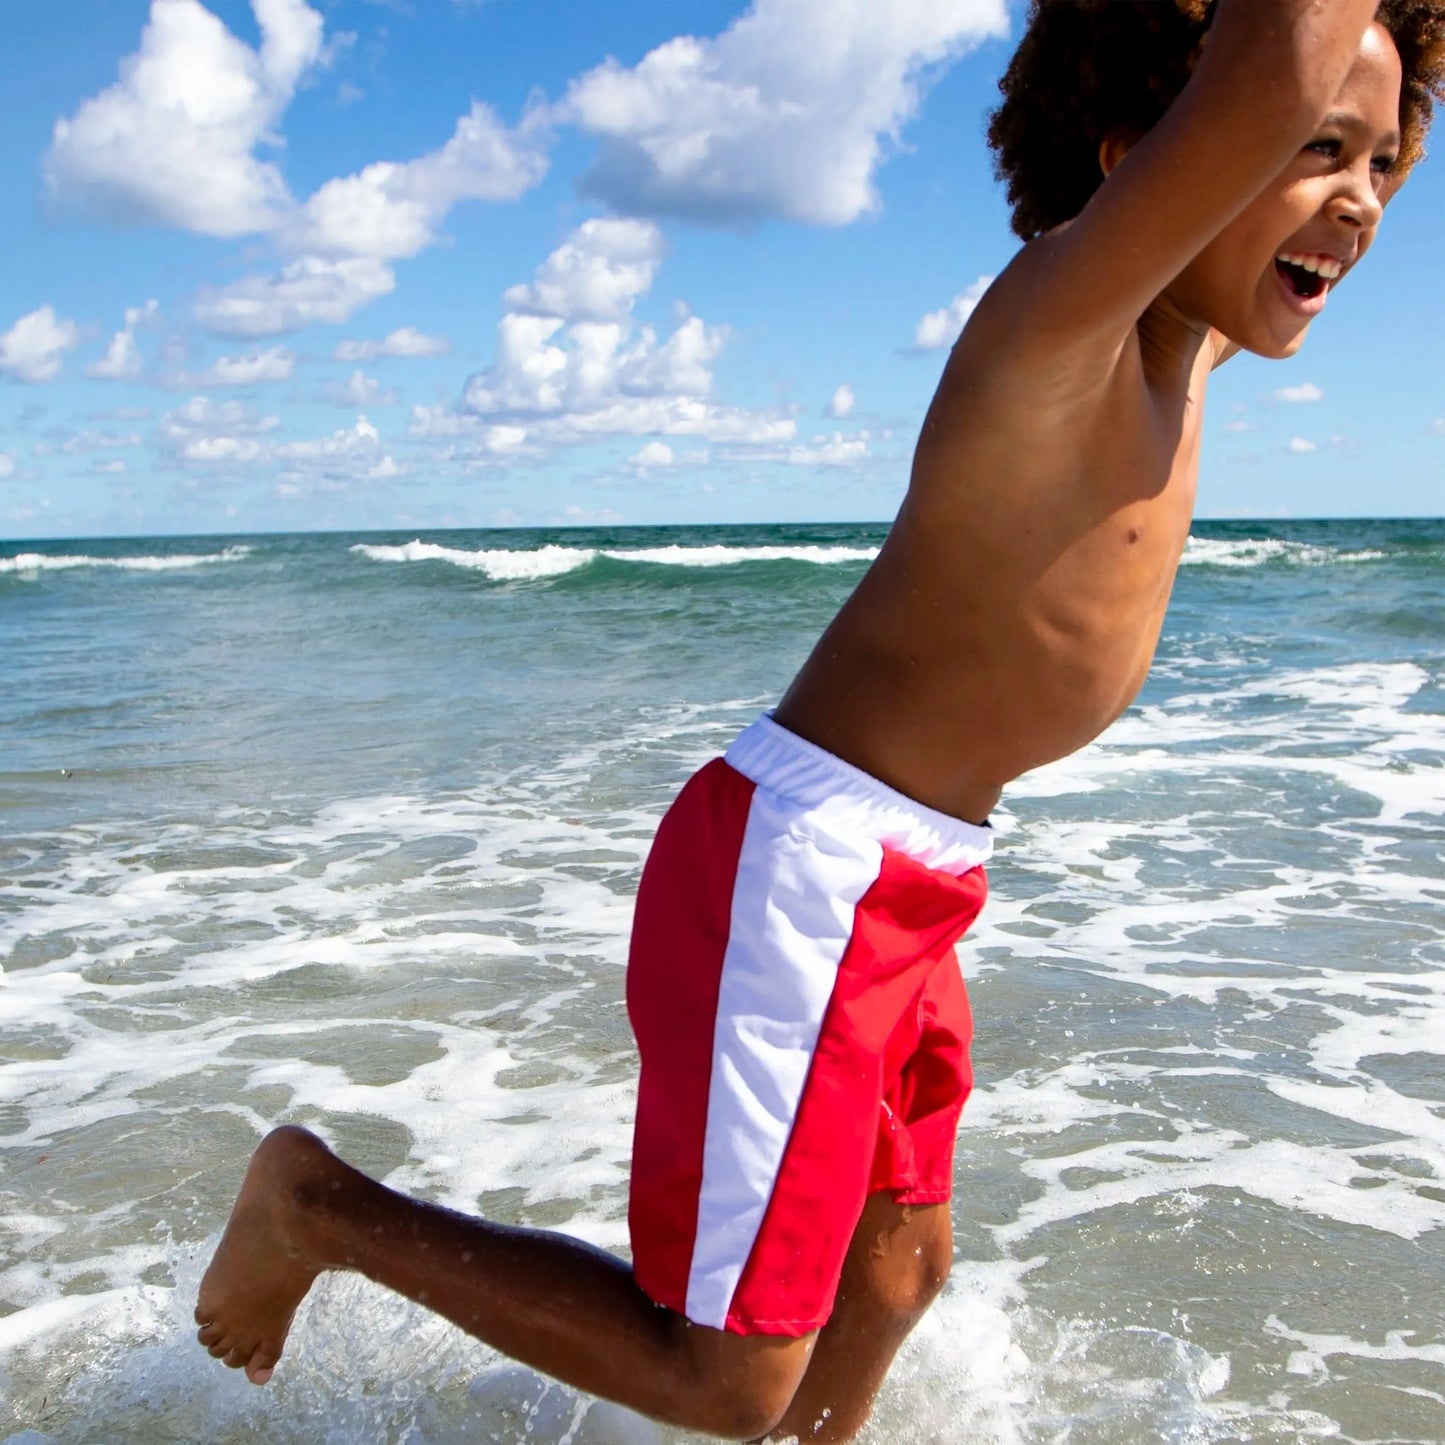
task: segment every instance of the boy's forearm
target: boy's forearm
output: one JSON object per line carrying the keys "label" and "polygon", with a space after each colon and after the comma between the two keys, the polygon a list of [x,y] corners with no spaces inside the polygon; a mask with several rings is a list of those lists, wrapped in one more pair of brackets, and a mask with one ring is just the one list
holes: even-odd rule
{"label": "boy's forearm", "polygon": [[1363,36],[1374,18],[1380,0],[1219,0],[1193,84],[1200,86],[1227,85],[1247,100],[1259,123],[1278,127],[1303,143],[1330,107],[1356,55]]}

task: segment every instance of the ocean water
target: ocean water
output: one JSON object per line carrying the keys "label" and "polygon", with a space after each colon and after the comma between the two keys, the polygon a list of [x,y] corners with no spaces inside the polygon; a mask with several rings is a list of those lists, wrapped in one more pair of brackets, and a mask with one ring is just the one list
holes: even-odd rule
{"label": "ocean water", "polygon": [[[685,776],[777,696],[882,539],[880,528],[832,526],[161,539],[0,545],[0,1442],[74,1442],[679,1442],[683,1437],[551,1385],[357,1277],[328,1277],[303,1307],[273,1386],[255,1391],[193,1344],[190,1308],[250,1148],[270,1125],[300,1121],[391,1185],[503,1220],[556,1227],[623,1249],[633,1063],[621,992],[631,900],[654,823]],[[989,909],[960,952],[977,1016],[976,1088],[958,1143],[954,1277],[896,1365],[865,1439],[877,1445],[1106,1445],[1445,1439],[1445,521],[1197,524],[1152,677],[1135,707],[1093,747],[1012,787],[1001,810]]]}

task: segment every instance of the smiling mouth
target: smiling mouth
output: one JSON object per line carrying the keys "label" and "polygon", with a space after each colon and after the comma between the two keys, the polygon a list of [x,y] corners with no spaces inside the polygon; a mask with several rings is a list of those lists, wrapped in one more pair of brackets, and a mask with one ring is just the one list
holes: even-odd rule
{"label": "smiling mouth", "polygon": [[1276,257],[1274,264],[1276,270],[1297,298],[1304,300],[1313,300],[1323,295],[1333,280],[1337,278],[1343,268],[1339,262],[1329,258],[1286,254]]}
{"label": "smiling mouth", "polygon": [[1328,283],[1325,277],[1295,264],[1281,260],[1276,260],[1275,268],[1298,297],[1305,299],[1315,299],[1327,289]]}

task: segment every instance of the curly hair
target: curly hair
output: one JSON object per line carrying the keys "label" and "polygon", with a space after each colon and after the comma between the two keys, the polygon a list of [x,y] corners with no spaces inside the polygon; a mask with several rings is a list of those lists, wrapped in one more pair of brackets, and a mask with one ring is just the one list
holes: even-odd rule
{"label": "curly hair", "polygon": [[[1014,233],[1027,240],[1077,215],[1100,184],[1099,145],[1112,134],[1142,135],[1155,125],[1186,84],[1202,46],[1216,0],[1031,0],[1026,31],[999,86],[1004,101],[989,115],[988,142],[995,152],[995,174],[1006,183]],[[1389,32],[1401,57],[1403,76],[1400,109],[1402,143],[1397,169],[1402,176],[1421,158],[1436,99],[1445,102],[1445,0],[1382,0],[1375,19]]]}

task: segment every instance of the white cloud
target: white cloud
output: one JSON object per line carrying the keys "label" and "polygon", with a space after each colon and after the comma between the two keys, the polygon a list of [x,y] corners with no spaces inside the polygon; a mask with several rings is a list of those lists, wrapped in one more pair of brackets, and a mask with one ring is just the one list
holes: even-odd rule
{"label": "white cloud", "polygon": [[245,463],[259,460],[263,452],[263,444],[255,438],[241,438],[222,436],[197,438],[183,445],[182,455],[186,461],[206,463],[224,462]]}
{"label": "white cloud", "polygon": [[963,292],[955,296],[948,306],[922,316],[915,329],[914,348],[920,351],[934,350],[952,346],[957,339],[976,306],[993,281],[993,276],[981,276]]}
{"label": "white cloud", "polygon": [[121,61],[119,81],[82,104],[73,117],[57,121],[43,168],[49,195],[57,205],[121,220],[158,223],[217,237],[234,237],[268,230],[280,223],[293,204],[277,166],[256,156],[257,146],[274,142],[274,129],[303,75],[323,58],[321,15],[301,0],[251,0],[263,42],[257,51],[246,45],[197,0],[153,0],[138,52]]}
{"label": "white cloud", "polygon": [[353,450],[358,446],[372,447],[380,441],[378,430],[361,414],[352,427],[340,429],[328,438],[290,443],[277,447],[277,455],[290,458],[310,458],[328,456]]}
{"label": "white cloud", "polygon": [[829,403],[827,410],[829,415],[836,419],[842,419],[848,416],[854,408],[856,399],[852,386],[847,383],[842,383],[835,391]]}
{"label": "white cloud", "polygon": [[831,438],[823,436],[814,437],[811,444],[790,446],[784,458],[793,465],[825,466],[848,466],[863,460],[869,455],[869,441],[866,433],[850,438],[835,431]]}
{"label": "white cloud", "polygon": [[514,201],[540,181],[548,168],[546,147],[549,137],[538,109],[531,110],[515,130],[507,130],[488,106],[474,101],[470,112],[459,119],[452,137],[438,150],[408,162],[379,161],[350,176],[334,178],[318,189],[285,227],[284,242],[294,252],[333,257],[362,256],[388,261],[413,256],[437,240],[437,229],[454,206],[462,200]]}
{"label": "white cloud", "polygon": [[332,401],[356,409],[394,405],[399,398],[394,390],[382,390],[379,380],[355,369],[346,382],[335,384],[327,388],[326,395]]}
{"label": "white cloud", "polygon": [[634,465],[641,468],[650,468],[667,467],[674,464],[675,456],[672,448],[665,443],[657,441],[651,441],[644,445],[630,460]]}
{"label": "white cloud", "polygon": [[159,310],[159,302],[151,298],[141,307],[128,308],[125,312],[125,323],[123,329],[115,333],[103,358],[87,367],[86,375],[96,379],[119,380],[130,379],[139,375],[142,369],[142,362],[136,342],[136,328],[154,319]]}
{"label": "white cloud", "polygon": [[[44,166],[48,190],[55,205],[116,220],[157,223],[216,237],[268,234],[282,251],[283,268],[202,293],[195,308],[197,320],[217,334],[255,338],[282,334],[313,324],[339,324],[396,285],[389,263],[433,245],[450,210],[464,200],[512,201],[537,184],[547,172],[552,120],[547,106],[531,104],[515,128],[507,129],[488,106],[475,101],[440,148],[409,161],[380,161],[322,184],[303,204],[292,196],[275,162],[257,155],[262,147],[284,145],[278,125],[302,77],[328,59],[320,13],[302,0],[250,0],[262,38],[259,48],[249,47],[197,0],[153,0],[138,51],[121,62],[119,80],[57,123]],[[134,375],[141,369],[133,337],[121,332],[92,374],[110,378]],[[335,36],[332,49],[355,36]]]}
{"label": "white cloud", "polygon": [[440,405],[415,405],[412,409],[412,418],[407,431],[408,436],[420,439],[446,439],[476,435],[482,426],[478,417]]}
{"label": "white cloud", "polygon": [[13,456],[6,453],[0,452],[0,479],[11,477],[15,470],[15,461]]}
{"label": "white cloud", "polygon": [[158,425],[160,439],[167,452],[184,462],[253,462],[265,454],[264,438],[279,425],[279,417],[261,413],[237,400],[218,401],[202,396],[197,396],[163,416]]}
{"label": "white cloud", "polygon": [[181,384],[187,387],[216,388],[257,385],[288,380],[294,372],[296,357],[287,348],[278,346],[252,352],[245,355],[219,358],[203,372],[181,378]]}
{"label": "white cloud", "polygon": [[1273,393],[1276,400],[1289,403],[1306,403],[1320,401],[1323,397],[1323,392],[1316,384],[1305,382],[1299,385],[1279,388]]}
{"label": "white cloud", "polygon": [[665,250],[660,229],[646,221],[601,218],[586,221],[538,267],[533,284],[512,286],[504,294],[504,302],[512,311],[572,321],[613,321],[629,316],[637,299],[649,291]]}
{"label": "white cloud", "polygon": [[144,438],[139,432],[119,433],[86,430],[66,437],[60,444],[59,449],[63,454],[72,455],[91,451],[142,446]]}
{"label": "white cloud", "polygon": [[1303,437],[1295,436],[1288,442],[1286,450],[1295,454],[1307,454],[1317,451],[1317,444]]}
{"label": "white cloud", "polygon": [[1226,433],[1231,434],[1242,434],[1255,430],[1254,426],[1247,421],[1237,419],[1224,422],[1221,429]]}
{"label": "white cloud", "polygon": [[[631,309],[651,285],[660,257],[661,237],[647,222],[591,221],[581,226],[538,267],[533,283],[506,292],[511,307],[499,322],[496,360],[490,368],[468,379],[460,410],[480,418],[525,427],[530,446],[566,444],[605,435],[689,435],[717,441],[791,442],[797,429],[792,418],[719,405],[709,400],[713,381],[711,365],[727,340],[727,332],[684,312],[685,319],[665,338],[633,318]],[[413,415],[413,435],[421,425],[433,433],[446,422],[420,408]]]}
{"label": "white cloud", "polygon": [[301,481],[324,489],[339,490],[350,482],[385,479],[401,475],[402,470],[389,454],[375,426],[362,414],[354,424],[325,437],[280,443],[273,435],[280,421],[236,401],[218,402],[200,395],[161,418],[160,435],[174,459],[184,465],[212,467],[265,465],[289,482]]}
{"label": "white cloud", "polygon": [[526,449],[528,433],[524,427],[502,424],[486,427],[482,435],[482,448],[490,454],[497,456],[507,456],[519,454]]}
{"label": "white cloud", "polygon": [[282,475],[291,478],[310,477],[333,482],[388,479],[400,475],[402,470],[386,450],[377,428],[363,415],[359,415],[352,427],[339,429],[329,437],[293,442],[275,446],[273,456],[282,466]]}
{"label": "white cloud", "polygon": [[293,261],[274,276],[248,277],[223,288],[202,293],[195,306],[196,319],[213,333],[228,336],[255,338],[292,332],[315,322],[342,324],[364,304],[394,290],[396,277],[388,265],[364,257],[338,261],[312,257]]}
{"label": "white cloud", "polygon": [[369,362],[382,357],[425,358],[442,356],[450,352],[450,343],[446,338],[428,335],[412,327],[402,327],[391,332],[383,340],[342,340],[332,353],[333,359],[345,362]]}
{"label": "white cloud", "polygon": [[79,342],[79,330],[73,322],[58,318],[52,306],[47,304],[20,318],[0,338],[0,374],[12,380],[28,383],[40,383],[52,380],[61,370],[65,356]]}
{"label": "white cloud", "polygon": [[1004,0],[830,0],[755,0],[745,13],[716,38],[678,37],[653,50],[631,69],[610,60],[575,80],[557,114],[600,139],[599,152],[583,188],[626,214],[678,215],[729,222],[772,215],[821,224],[846,224],[878,207],[873,175],[884,154],[918,109],[924,87],[939,66],[985,38],[1008,30]]}

